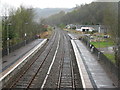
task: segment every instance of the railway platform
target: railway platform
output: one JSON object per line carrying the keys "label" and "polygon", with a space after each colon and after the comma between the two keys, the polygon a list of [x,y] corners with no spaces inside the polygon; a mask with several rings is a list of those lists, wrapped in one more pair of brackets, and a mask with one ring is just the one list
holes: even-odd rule
{"label": "railway platform", "polygon": [[[113,83],[113,82],[98,61],[85,46],[82,42],[70,34],[68,34],[62,30],[56,29],[56,32],[52,37],[47,43],[47,39],[42,40],[38,40],[38,42],[36,42],[36,45],[32,45],[31,49],[28,49],[27,53],[23,51],[24,55],[19,52],[23,56],[12,65],[4,71],[2,73],[2,77],[0,77],[0,85],[2,81],[3,83],[3,88],[43,88],[41,89],[48,88],[59,88],[66,89],[70,88],[71,90],[76,89],[81,89],[85,90],[89,89],[102,90],[105,88],[112,89],[110,88],[114,89],[116,88]],[[17,53],[14,53],[17,59]],[[26,48],[22,49],[25,50]],[[11,64],[10,62],[8,65]]]}
{"label": "railway platform", "polygon": [[5,70],[11,66],[13,64],[19,59],[23,57],[26,53],[32,49],[37,45],[43,41],[43,39],[38,39],[36,40],[35,40],[23,47],[21,47],[21,48],[16,50],[8,55],[7,55],[2,58],[2,70],[0,70],[0,72],[1,72]]}
{"label": "railway platform", "polygon": [[[88,81],[90,78],[90,80],[92,84],[93,88],[97,88],[99,89],[103,88],[101,89],[106,88],[110,89],[112,88],[113,90],[117,87],[113,84],[115,83],[113,82],[105,71],[104,69],[99,62],[91,53],[86,47],[80,40],[76,40],[75,41],[74,36],[70,35],[72,40],[71,41],[75,43],[78,50],[82,59],[81,59],[84,65],[89,76],[89,77]],[[83,73],[83,76],[85,76],[84,79],[86,79],[85,73]],[[85,83],[87,83],[86,80]]]}
{"label": "railway platform", "polygon": [[6,64],[5,62],[2,66],[4,67],[1,69],[0,76],[0,85],[2,88],[2,85],[8,81],[13,75],[14,77],[14,73],[15,75],[17,71],[22,67],[23,67],[23,66],[27,61],[28,63],[28,61],[32,56],[33,58],[33,55],[37,53],[40,48],[47,42],[47,39],[38,39],[34,41],[29,44],[28,44],[25,46],[19,49],[14,51],[14,52],[9,54],[9,56],[3,57],[2,61],[5,61],[6,59]]}

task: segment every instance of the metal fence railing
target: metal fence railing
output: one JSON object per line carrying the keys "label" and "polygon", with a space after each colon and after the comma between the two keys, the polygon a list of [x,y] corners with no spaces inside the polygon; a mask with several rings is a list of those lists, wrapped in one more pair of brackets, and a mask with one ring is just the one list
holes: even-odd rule
{"label": "metal fence railing", "polygon": [[[25,40],[15,45],[11,46],[9,46],[9,51],[10,53],[22,47],[23,45],[24,47],[26,43],[27,44],[31,42],[37,38],[35,37],[31,37],[33,38],[30,38],[25,41]],[[8,55],[7,47],[6,49],[5,47],[2,51],[2,57],[6,55]]]}
{"label": "metal fence railing", "polygon": [[[118,67],[116,66],[117,65],[112,62],[110,61],[112,60],[110,60],[101,52],[93,45],[91,44],[90,43],[86,38],[82,38],[81,40],[87,47],[91,52],[92,53],[96,56],[97,56],[98,60],[100,60],[104,65],[106,70],[110,72],[112,77],[116,80],[119,80],[118,79],[118,74],[119,76],[118,72],[119,73],[118,71]],[[116,82],[117,82],[118,81],[116,81]]]}

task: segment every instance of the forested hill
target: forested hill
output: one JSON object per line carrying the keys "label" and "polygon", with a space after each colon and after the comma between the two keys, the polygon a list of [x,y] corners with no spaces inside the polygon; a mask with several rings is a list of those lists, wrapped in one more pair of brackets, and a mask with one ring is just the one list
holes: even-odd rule
{"label": "forested hill", "polygon": [[69,12],[73,10],[69,8],[46,8],[42,9],[38,8],[34,8],[35,16],[38,18],[45,18],[51,16],[51,15],[59,13],[61,11]]}
{"label": "forested hill", "polygon": [[117,25],[118,20],[117,22],[118,18],[118,3],[116,2],[91,2],[93,3],[83,5],[76,7],[73,11],[66,13],[65,12],[61,12],[55,15],[53,15],[48,18],[44,20],[44,24],[45,23],[52,25],[55,25],[53,24],[57,25],[61,24],[61,23],[65,25],[68,24],[76,24],[89,25],[93,24],[92,25],[100,24],[101,25],[105,25],[107,26],[109,30],[113,37],[114,35],[115,37],[117,29],[118,25],[117,27],[118,23]]}
{"label": "forested hill", "polygon": [[61,23],[61,22],[65,24],[75,23],[84,24],[102,24],[106,22],[107,20],[104,19],[109,19],[109,20],[113,18],[114,17],[118,17],[116,16],[117,14],[117,10],[118,12],[117,8],[118,4],[117,6],[118,3],[113,3],[97,2],[93,2],[93,3],[82,5],[75,8],[72,12],[68,12],[67,14],[63,12],[58,13],[60,14],[53,15],[46,19],[46,20],[49,24],[53,23],[51,24]]}

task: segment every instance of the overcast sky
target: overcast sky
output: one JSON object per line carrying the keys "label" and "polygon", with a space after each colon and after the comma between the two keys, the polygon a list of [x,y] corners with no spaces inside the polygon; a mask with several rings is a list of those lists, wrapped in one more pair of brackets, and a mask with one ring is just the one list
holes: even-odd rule
{"label": "overcast sky", "polygon": [[2,5],[2,6],[6,5],[14,7],[19,7],[21,4],[25,6],[31,6],[35,8],[37,7],[40,8],[72,8],[76,6],[76,4],[80,5],[81,4],[89,3],[95,0],[0,0],[2,2],[0,2]]}

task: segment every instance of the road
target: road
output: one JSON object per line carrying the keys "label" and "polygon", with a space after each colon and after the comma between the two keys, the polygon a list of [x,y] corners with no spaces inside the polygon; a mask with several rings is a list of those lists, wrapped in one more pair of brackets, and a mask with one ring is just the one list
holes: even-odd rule
{"label": "road", "polygon": [[54,88],[52,89],[61,88],[68,88],[72,90],[72,89],[77,88],[82,88],[81,78],[80,78],[76,60],[74,54],[74,52],[72,46],[70,42],[70,39],[67,33],[67,32],[64,31],[58,28],[56,28],[54,33],[46,44],[45,44],[43,48],[39,50],[37,54],[21,69],[17,72],[19,73],[15,75],[15,76],[11,78],[5,86],[5,88]]}

